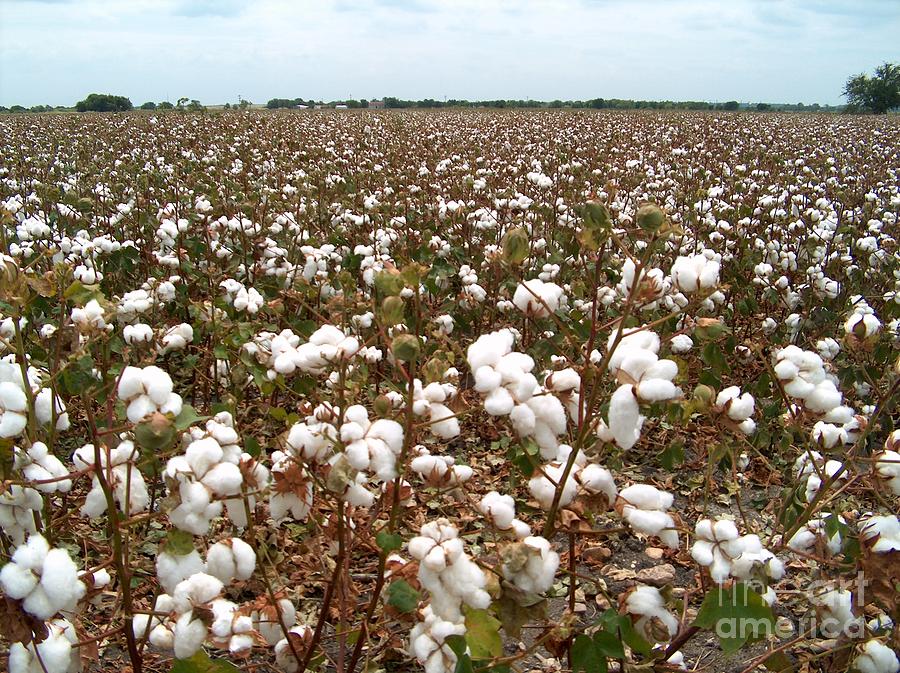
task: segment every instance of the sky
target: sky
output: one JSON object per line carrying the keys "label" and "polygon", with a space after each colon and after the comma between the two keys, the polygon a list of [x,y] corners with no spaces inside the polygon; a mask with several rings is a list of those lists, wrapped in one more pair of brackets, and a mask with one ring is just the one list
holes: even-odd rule
{"label": "sky", "polygon": [[884,61],[900,62],[900,0],[0,0],[0,105],[72,105],[92,92],[126,95],[136,104],[187,97],[207,104],[236,103],[240,97],[259,104],[276,97],[333,100],[349,98],[566,99],[612,98],[840,104],[843,84],[852,73],[871,72]]}

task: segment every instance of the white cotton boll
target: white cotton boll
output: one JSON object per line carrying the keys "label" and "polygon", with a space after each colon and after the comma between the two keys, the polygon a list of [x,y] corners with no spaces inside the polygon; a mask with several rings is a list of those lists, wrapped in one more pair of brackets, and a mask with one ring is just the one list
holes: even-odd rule
{"label": "white cotton boll", "polygon": [[821,421],[817,421],[814,426],[811,433],[813,439],[816,443],[824,448],[828,449],[832,448],[846,439],[846,434],[842,427]]}
{"label": "white cotton boll", "polygon": [[900,550],[900,521],[896,515],[884,515],[878,516],[868,515],[860,519],[859,526],[860,536],[874,553],[887,553]]}
{"label": "white cotton boll", "polygon": [[380,419],[371,424],[367,433],[368,437],[382,440],[390,449],[394,454],[399,455],[402,449],[404,434],[403,427],[394,420]]}
{"label": "white cotton boll", "polygon": [[474,387],[477,392],[484,393],[488,393],[494,390],[500,386],[502,382],[502,376],[494,367],[486,365],[478,368],[474,373],[475,383]]}
{"label": "white cotton boll", "polygon": [[371,507],[374,503],[375,499],[375,495],[369,491],[361,484],[351,484],[348,488],[343,497],[346,502],[352,505],[367,508]]}
{"label": "white cotton boll", "polygon": [[809,410],[825,414],[841,404],[842,396],[840,392],[832,381],[826,379],[817,384],[813,390],[805,398],[804,404]]}
{"label": "white cotton boll", "polygon": [[226,584],[234,580],[246,580],[250,578],[255,567],[256,559],[255,553],[251,547],[237,537],[216,543],[211,546],[207,553],[207,572]]}
{"label": "white cotton boll", "polygon": [[207,635],[207,626],[199,619],[194,619],[192,612],[187,612],[179,617],[174,626],[174,636],[173,647],[175,657],[179,659],[190,658],[200,650]]}
{"label": "white cotton boll", "polygon": [[55,547],[48,552],[43,565],[41,577],[41,586],[60,608],[74,607],[74,603],[85,594],[86,589],[83,583],[79,581],[77,568],[66,550]]}
{"label": "white cotton boll", "polygon": [[173,391],[173,384],[171,379],[165,371],[155,366],[148,366],[143,369],[141,375],[142,383],[147,394],[156,405],[161,406],[165,404],[168,400]]}
{"label": "white cotton boll", "polygon": [[27,399],[23,390],[13,382],[3,381],[0,385],[0,437],[7,438],[18,436],[25,428],[27,424]]}
{"label": "white cotton boll", "polygon": [[657,378],[650,378],[639,383],[637,387],[637,395],[642,401],[649,402],[658,402],[672,399],[678,396],[681,390],[670,381]]}
{"label": "white cotton boll", "polygon": [[638,403],[632,385],[622,385],[615,392],[610,401],[607,424],[618,446],[623,449],[628,450],[636,444],[640,437],[640,412]]}
{"label": "white cotton boll", "polygon": [[672,352],[678,354],[688,353],[694,346],[694,341],[687,335],[682,334],[674,336],[670,341],[670,344]]}
{"label": "white cotton boll", "polygon": [[158,406],[153,402],[149,396],[141,394],[130,402],[127,408],[126,413],[128,420],[133,423],[138,423],[151,414],[158,411]]}
{"label": "white cotton boll", "polygon": [[636,532],[650,536],[658,536],[666,542],[666,544],[673,548],[677,548],[677,541],[673,546],[662,537],[662,533],[668,529],[674,528],[674,521],[671,516],[662,511],[654,510],[649,511],[638,509],[631,507],[626,507],[623,511],[623,516],[629,524]]}
{"label": "white cotton boll", "polygon": [[853,615],[853,597],[850,591],[844,590],[831,590],[813,598],[813,602],[817,607],[820,614],[819,626],[821,632],[825,637],[832,638],[837,637],[843,633],[849,633],[861,626],[861,619]]}
{"label": "white cotton boll", "polygon": [[501,495],[496,491],[492,491],[483,497],[478,506],[481,512],[492,519],[493,525],[500,530],[506,530],[510,528],[515,517],[515,504],[513,498],[507,495]]}
{"label": "white cotton boll", "polygon": [[213,437],[205,437],[190,443],[185,450],[185,457],[190,465],[192,470],[197,476],[201,477],[207,473],[213,466],[221,462],[224,454],[221,445]]}
{"label": "white cotton boll", "polygon": [[531,436],[535,429],[536,415],[529,405],[520,404],[515,406],[509,415],[509,417],[515,431],[522,436]]}
{"label": "white cotton boll", "polygon": [[671,494],[660,490],[650,485],[642,484],[635,484],[622,490],[619,495],[623,500],[637,508],[645,510],[664,510],[669,508],[673,503],[675,497]]}
{"label": "white cotton boll", "polygon": [[0,572],[0,585],[6,595],[13,599],[18,600],[22,599],[29,595],[35,588],[38,584],[40,578],[31,570],[14,562],[5,564]]}
{"label": "white cotton boll", "polygon": [[900,670],[900,661],[894,651],[877,640],[869,640],[864,645],[859,655],[853,660],[853,666],[861,673],[898,673]]}
{"label": "white cotton boll", "polygon": [[888,486],[895,495],[900,495],[900,452],[889,450],[885,450],[873,455],[875,471],[881,478],[885,480]]}
{"label": "white cotton boll", "polygon": [[221,496],[236,495],[240,493],[243,478],[240,469],[237,465],[230,463],[219,463],[205,474],[202,481],[215,494]]}
{"label": "white cotton boll", "polygon": [[430,429],[433,434],[439,438],[447,440],[456,437],[460,434],[460,427],[459,422],[452,410],[443,404],[433,402],[430,406]]}
{"label": "white cotton boll", "polygon": [[494,367],[504,355],[510,352],[515,338],[510,330],[501,330],[481,336],[467,348],[467,360],[470,370],[474,372],[484,366]]}
{"label": "white cotton boll", "polygon": [[34,402],[35,414],[39,424],[44,425],[50,424],[53,419],[53,415],[55,410],[57,418],[55,426],[57,430],[67,430],[70,424],[68,415],[66,411],[66,406],[57,395],[54,399],[53,391],[49,388],[44,388],[36,396]]}
{"label": "white cotton boll", "polygon": [[588,492],[594,494],[602,493],[611,507],[615,503],[617,495],[617,489],[611,473],[607,469],[595,464],[588,464],[578,472],[577,479]]}
{"label": "white cotton boll", "polygon": [[172,595],[173,607],[175,611],[183,613],[189,611],[194,607],[204,606],[216,599],[221,593],[224,587],[223,583],[217,578],[205,573],[196,573],[178,584]]}
{"label": "white cotton boll", "polygon": [[157,555],[156,566],[157,576],[162,587],[167,593],[171,594],[179,583],[195,574],[205,572],[206,566],[197,550],[192,550],[189,554],[176,555],[166,551],[161,552]]}
{"label": "white cotton boll", "polygon": [[513,398],[505,388],[496,388],[484,399],[484,407],[486,412],[493,416],[504,416],[510,414],[515,405]]}

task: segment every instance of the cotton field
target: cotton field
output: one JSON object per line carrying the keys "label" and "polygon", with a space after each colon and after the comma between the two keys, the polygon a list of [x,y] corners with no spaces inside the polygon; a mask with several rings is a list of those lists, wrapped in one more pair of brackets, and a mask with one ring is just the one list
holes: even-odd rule
{"label": "cotton field", "polygon": [[666,112],[264,112],[8,116],[0,119],[0,477],[1,648],[10,673],[97,671],[424,671],[428,673],[602,671],[846,671],[896,673],[900,668],[900,347],[900,121],[895,117]]}

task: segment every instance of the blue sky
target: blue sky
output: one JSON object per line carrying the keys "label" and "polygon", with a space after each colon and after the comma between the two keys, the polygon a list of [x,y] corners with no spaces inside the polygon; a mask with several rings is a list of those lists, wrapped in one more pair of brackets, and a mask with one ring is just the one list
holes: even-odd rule
{"label": "blue sky", "polygon": [[871,70],[884,61],[900,61],[900,0],[329,0],[0,0],[0,105],[72,104],[91,92],[125,94],[136,104],[185,96],[209,104],[238,101],[238,95],[257,103],[273,97],[330,99],[380,97],[585,99],[594,97],[759,102],[841,103],[841,88],[848,75]]}

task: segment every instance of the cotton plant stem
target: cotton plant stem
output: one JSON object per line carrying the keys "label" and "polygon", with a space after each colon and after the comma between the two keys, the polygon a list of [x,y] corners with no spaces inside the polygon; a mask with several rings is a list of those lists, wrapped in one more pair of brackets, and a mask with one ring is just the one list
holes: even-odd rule
{"label": "cotton plant stem", "polygon": [[82,402],[85,409],[94,446],[95,475],[106,500],[107,512],[107,528],[113,543],[113,557],[122,593],[124,617],[124,629],[126,642],[133,673],[142,673],[142,661],[133,632],[133,604],[130,585],[131,575],[124,553],[125,545],[120,525],[119,514],[109,482],[103,468],[101,458],[101,444],[90,400],[86,394],[82,394]]}

